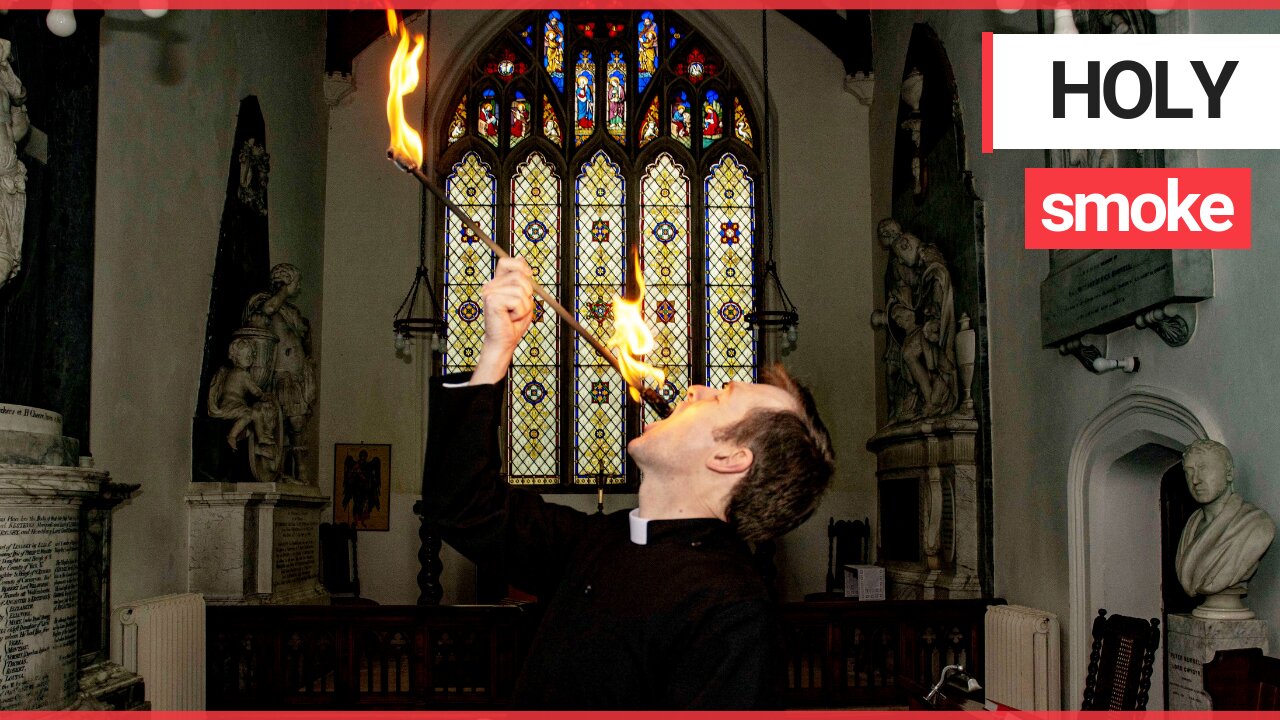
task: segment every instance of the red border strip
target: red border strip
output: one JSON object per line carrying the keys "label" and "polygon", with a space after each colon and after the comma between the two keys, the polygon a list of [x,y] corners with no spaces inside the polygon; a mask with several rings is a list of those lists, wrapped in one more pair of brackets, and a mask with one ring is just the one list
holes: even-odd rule
{"label": "red border strip", "polygon": [[[381,10],[389,6],[411,10],[558,9],[684,9],[693,8],[731,10],[789,9],[966,10],[1020,9],[1024,10],[1053,9],[1061,6],[1062,0],[979,0],[631,0],[238,0],[55,0],[0,0],[0,10],[49,10],[51,5],[78,10],[136,10],[143,7],[179,10],[206,9],[276,9],[281,10],[326,9]],[[1146,0],[1142,4],[1162,6],[1169,9],[1234,10],[1265,10],[1280,9],[1279,0]],[[1113,9],[1116,4],[1115,0],[1070,0],[1073,9]]]}
{"label": "red border strip", "polygon": [[993,105],[993,33],[985,31],[982,36],[982,151],[985,155],[993,153],[994,120]]}

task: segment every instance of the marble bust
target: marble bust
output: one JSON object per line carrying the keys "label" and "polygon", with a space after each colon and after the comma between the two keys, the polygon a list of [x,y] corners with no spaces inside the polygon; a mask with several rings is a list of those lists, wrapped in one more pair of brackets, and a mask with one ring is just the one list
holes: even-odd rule
{"label": "marble bust", "polygon": [[1275,524],[1266,512],[1243,500],[1233,487],[1233,459],[1227,447],[1213,440],[1197,440],[1185,449],[1182,463],[1189,491],[1201,506],[1190,517],[1179,541],[1176,558],[1177,575],[1185,592],[1190,596],[1204,595],[1207,599],[1192,612],[1197,617],[1219,619],[1251,619],[1255,615],[1241,603],[1247,581],[1254,575],[1261,558],[1272,542],[1275,532]]}

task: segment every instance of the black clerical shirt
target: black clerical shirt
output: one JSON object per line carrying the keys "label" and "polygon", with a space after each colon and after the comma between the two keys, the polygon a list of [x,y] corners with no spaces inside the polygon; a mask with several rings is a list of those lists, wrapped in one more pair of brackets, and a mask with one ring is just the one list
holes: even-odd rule
{"label": "black clerical shirt", "polygon": [[777,625],[773,607],[746,546],[725,523],[717,519],[657,520],[641,523],[643,545],[632,540],[628,511],[591,515],[543,500],[538,494],[509,487],[500,473],[497,435],[504,385],[445,387],[437,379],[432,389],[430,427],[424,483],[424,505],[427,517],[448,543],[476,563],[502,568],[512,584],[538,596],[547,606],[513,696],[517,708],[730,709],[774,707],[778,697]]}

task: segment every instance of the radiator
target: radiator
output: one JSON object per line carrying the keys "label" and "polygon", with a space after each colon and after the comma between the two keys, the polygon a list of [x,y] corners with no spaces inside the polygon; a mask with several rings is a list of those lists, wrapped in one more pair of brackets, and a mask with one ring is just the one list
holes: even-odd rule
{"label": "radiator", "polygon": [[989,606],[985,618],[985,681],[987,702],[1021,710],[1061,710],[1061,658],[1059,622],[1056,615],[1044,611],[1013,605]]}
{"label": "radiator", "polygon": [[145,684],[145,698],[154,710],[205,710],[205,604],[202,594],[186,593],[151,598],[117,606],[112,611],[111,660],[143,677]]}

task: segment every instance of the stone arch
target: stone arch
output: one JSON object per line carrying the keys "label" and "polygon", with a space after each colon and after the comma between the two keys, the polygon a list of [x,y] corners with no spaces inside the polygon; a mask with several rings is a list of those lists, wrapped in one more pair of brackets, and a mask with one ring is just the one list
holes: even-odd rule
{"label": "stone arch", "polygon": [[[1114,399],[1083,427],[1076,437],[1068,468],[1068,530],[1070,617],[1067,626],[1068,679],[1066,695],[1069,704],[1082,691],[1086,674],[1097,585],[1090,576],[1089,530],[1095,518],[1091,517],[1090,490],[1097,491],[1117,465],[1122,469],[1169,458],[1194,440],[1204,438],[1223,440],[1219,425],[1190,399],[1175,391],[1144,385],[1134,385]],[[1161,473],[1155,472],[1153,477],[1158,485]]]}

